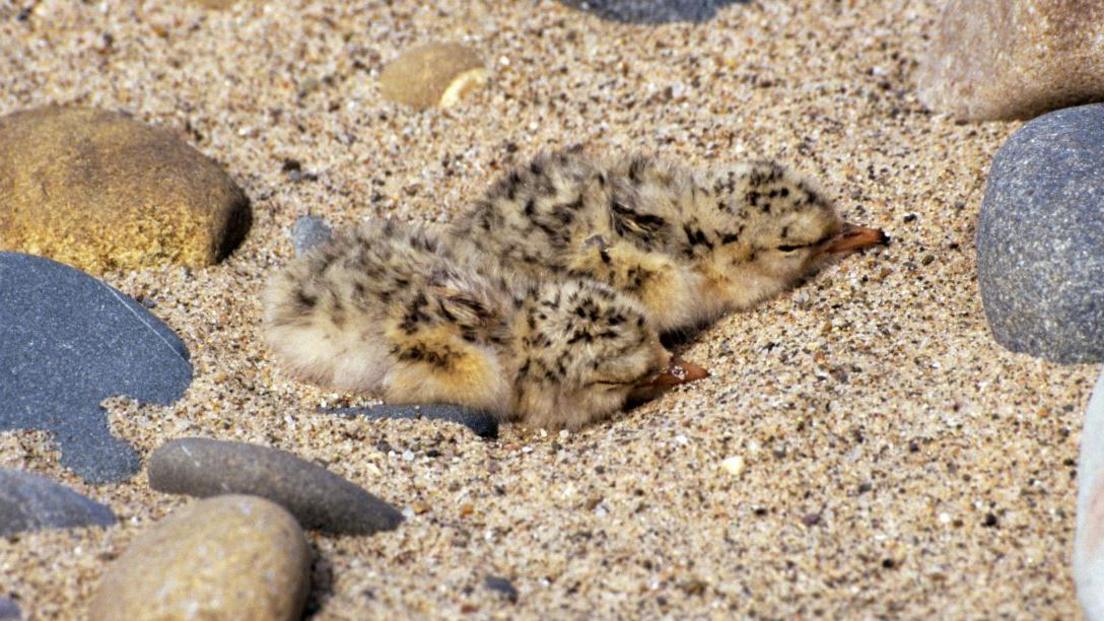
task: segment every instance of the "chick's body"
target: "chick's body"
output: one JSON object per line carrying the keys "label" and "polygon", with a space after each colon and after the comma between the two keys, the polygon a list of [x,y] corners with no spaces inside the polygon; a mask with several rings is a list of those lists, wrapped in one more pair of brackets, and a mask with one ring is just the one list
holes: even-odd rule
{"label": "chick's body", "polygon": [[545,427],[576,427],[621,409],[633,387],[666,367],[668,356],[636,303],[599,284],[575,280],[541,283],[503,268],[471,243],[438,237],[433,231],[389,222],[371,222],[295,260],[274,278],[264,294],[266,340],[279,360],[302,378],[338,389],[377,393],[392,403],[455,403]]}
{"label": "chick's body", "polygon": [[655,329],[664,332],[695,327],[731,310],[746,308],[787,288],[825,262],[834,252],[832,244],[847,226],[811,182],[772,162],[753,162],[699,175],[684,167],[640,155],[594,161],[577,148],[536,157],[528,166],[515,169],[495,184],[484,198],[455,222],[451,233],[460,238],[478,238],[486,251],[499,255],[516,269],[542,278],[561,273],[597,280],[640,301]]}

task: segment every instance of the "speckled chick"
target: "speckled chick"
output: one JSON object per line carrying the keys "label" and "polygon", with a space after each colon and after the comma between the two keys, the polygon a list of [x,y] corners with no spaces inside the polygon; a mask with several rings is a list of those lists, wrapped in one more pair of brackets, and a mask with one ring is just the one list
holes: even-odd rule
{"label": "speckled chick", "polygon": [[300,378],[341,390],[372,392],[393,403],[452,403],[491,412],[503,420],[519,420],[533,427],[575,428],[615,413],[668,368],[670,356],[644,318],[640,304],[597,282],[571,279],[543,283],[505,271],[473,245],[458,241],[447,243],[432,230],[388,221],[371,222],[294,260],[273,278],[263,295],[265,339],[278,361]]}
{"label": "speckled chick", "polygon": [[450,234],[463,239],[479,239],[484,250],[500,256],[516,269],[540,277],[561,274],[597,280],[642,302],[652,325],[662,333],[698,327],[731,310],[745,309],[788,288],[837,257],[887,241],[882,231],[846,225],[826,196],[810,180],[772,162],[751,162],[699,175],[683,166],[640,155],[605,160],[590,158],[578,147],[540,156],[496,181],[485,197],[455,221]]}

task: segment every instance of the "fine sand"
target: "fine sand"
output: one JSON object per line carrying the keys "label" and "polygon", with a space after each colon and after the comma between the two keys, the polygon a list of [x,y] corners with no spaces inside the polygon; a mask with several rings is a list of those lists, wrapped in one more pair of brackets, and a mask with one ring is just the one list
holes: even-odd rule
{"label": "fine sand", "polygon": [[[221,163],[252,199],[255,223],[244,245],[225,263],[202,270],[171,268],[107,275],[104,279],[132,296],[146,298],[190,348],[196,378],[183,399],[169,407],[141,406],[120,397],[105,402],[112,430],[145,455],[169,439],[197,435],[277,446],[322,464],[405,510],[411,518],[397,530],[368,537],[309,536],[315,557],[311,606],[316,619],[535,618],[1078,618],[1069,565],[1074,519],[1076,442],[1096,367],[1054,365],[1000,349],[988,333],[976,285],[974,230],[990,158],[1017,123],[962,124],[924,110],[914,95],[914,74],[941,4],[936,0],[764,0],[727,6],[710,23],[649,26],[607,22],[551,1],[243,2],[221,13],[191,4],[42,0],[24,22],[10,3],[0,7],[0,114],[57,101],[127,110],[146,122],[166,126]],[[316,412],[318,405],[372,404],[370,397],[328,393],[294,381],[273,365],[260,340],[258,293],[266,277],[293,254],[287,232],[297,216],[310,211],[342,227],[373,216],[446,221],[507,166],[541,150],[581,141],[601,149],[648,149],[698,165],[750,158],[778,158],[823,179],[849,220],[887,230],[892,246],[848,259],[792,293],[717,323],[685,347],[684,357],[710,367],[713,375],[605,424],[559,436],[506,425],[497,441],[482,441],[464,428],[428,422],[347,420]],[[13,597],[31,619],[79,618],[106,565],[141,531],[189,500],[150,491],[144,471],[125,483],[90,487],[62,467],[46,433],[0,432],[0,465],[45,473],[114,508],[121,520],[115,528],[30,533],[0,540],[0,596]],[[376,76],[400,51],[430,40],[460,40],[482,52],[492,75],[489,84],[449,111],[412,111],[381,100]],[[508,577],[520,593],[516,605],[483,586],[485,575]],[[286,158],[300,161],[306,178],[295,182],[281,169]]]}

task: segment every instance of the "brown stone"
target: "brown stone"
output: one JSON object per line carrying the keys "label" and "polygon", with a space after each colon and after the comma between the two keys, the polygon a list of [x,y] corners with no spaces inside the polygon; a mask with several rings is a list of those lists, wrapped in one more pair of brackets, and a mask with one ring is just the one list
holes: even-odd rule
{"label": "brown stone", "polygon": [[1029,118],[1051,109],[1104,100],[1104,42],[1101,38],[1101,26],[1104,22],[1104,0],[950,0],[943,11],[918,77],[921,98],[932,110],[949,113],[964,120],[987,120]]}
{"label": "brown stone", "polygon": [[310,555],[306,540],[296,520],[280,506],[258,497],[231,495],[206,499],[183,507],[138,536],[105,573],[89,606],[89,620],[169,621],[191,619],[250,621],[299,620],[309,587]]}
{"label": "brown stone", "polygon": [[135,269],[174,263],[195,267],[207,266],[227,256],[242,240],[251,222],[247,198],[218,165],[165,130],[150,127],[120,113],[83,108],[51,106],[0,116],[0,249],[43,255],[97,274],[111,269]]}
{"label": "brown stone", "polygon": [[432,43],[408,51],[385,67],[380,76],[381,92],[388,99],[420,109],[436,106],[444,108],[455,104],[466,92],[486,81],[487,74],[479,55],[469,48],[456,43]]}

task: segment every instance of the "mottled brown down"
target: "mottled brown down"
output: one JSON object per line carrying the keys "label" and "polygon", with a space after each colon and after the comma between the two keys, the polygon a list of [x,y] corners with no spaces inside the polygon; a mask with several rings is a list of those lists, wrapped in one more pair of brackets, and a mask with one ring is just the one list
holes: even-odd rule
{"label": "mottled brown down", "polygon": [[[440,237],[430,229],[379,221],[371,222],[294,261],[274,278],[264,295],[266,340],[280,362],[304,379],[343,390],[377,393],[393,403],[449,402],[489,411],[503,419],[516,419],[535,427],[574,428],[617,412],[639,389],[660,387],[659,377],[669,374],[670,358],[637,302],[598,282],[569,278],[540,282],[504,269],[494,259],[467,242]],[[689,365],[687,382],[704,376]]]}
{"label": "mottled brown down", "polygon": [[540,278],[569,276],[597,280],[640,301],[652,325],[661,332],[685,330],[713,320],[730,310],[745,309],[786,289],[836,257],[886,241],[881,231],[850,226],[839,217],[831,201],[808,179],[773,162],[759,161],[722,168],[701,175],[672,163],[639,154],[611,159],[590,158],[579,146],[565,151],[541,155],[498,180],[481,201],[457,220],[450,234],[460,239],[476,239],[487,252],[501,257],[513,268]]}

